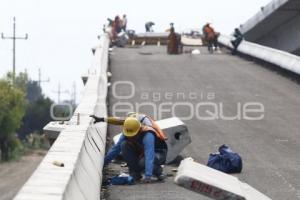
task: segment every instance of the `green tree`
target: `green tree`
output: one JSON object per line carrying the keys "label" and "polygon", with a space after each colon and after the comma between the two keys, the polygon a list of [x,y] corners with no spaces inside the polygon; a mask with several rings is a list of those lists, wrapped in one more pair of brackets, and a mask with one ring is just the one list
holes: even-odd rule
{"label": "green tree", "polygon": [[[26,140],[27,135],[34,133],[38,133],[41,134],[43,128],[47,123],[51,121],[50,112],[50,108],[53,102],[51,99],[47,98],[46,99],[42,93],[42,90],[37,81],[31,80],[30,79],[27,73],[21,72],[15,78],[15,86],[24,92],[26,96],[27,104],[26,111],[25,115],[22,120],[22,125],[18,131],[18,135],[21,140]],[[12,74],[8,73],[6,77],[8,81],[12,81]]]}
{"label": "green tree", "polygon": [[40,86],[39,86],[37,81],[28,80],[27,84],[26,85],[26,98],[30,103],[33,102],[34,102],[41,99],[42,98],[44,99],[42,92],[42,90]]}
{"label": "green tree", "polygon": [[35,132],[40,133],[41,133],[43,128],[47,123],[51,121],[50,110],[50,108],[53,103],[54,102],[50,99],[42,96],[34,102],[30,102],[26,110],[26,113],[22,121],[23,123],[18,133],[19,136],[22,140],[25,139],[27,135]]}
{"label": "green tree", "polygon": [[26,106],[26,102],[24,92],[18,88],[11,85],[8,81],[4,80],[0,80],[0,140],[1,160],[8,160],[12,156],[12,152],[14,152],[18,146],[19,143],[16,134],[16,130],[20,127],[22,119],[25,113]]}
{"label": "green tree", "polygon": [[[28,74],[25,72],[20,72],[15,78],[15,82],[14,86],[15,86],[20,89],[25,93],[26,93],[27,89],[27,85],[29,78],[28,79]],[[8,72],[6,76],[6,80],[12,83],[12,73],[10,72]]]}

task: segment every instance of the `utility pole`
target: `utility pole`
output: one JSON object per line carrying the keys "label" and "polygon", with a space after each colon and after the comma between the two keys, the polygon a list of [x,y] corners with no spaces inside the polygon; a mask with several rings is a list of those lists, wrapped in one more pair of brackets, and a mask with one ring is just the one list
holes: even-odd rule
{"label": "utility pole", "polygon": [[72,100],[74,105],[76,105],[76,97],[77,93],[76,82],[73,82],[73,87]]}
{"label": "utility pole", "polygon": [[65,93],[69,93],[69,91],[67,90],[61,91],[61,86],[59,82],[58,86],[58,90],[56,91],[52,91],[55,93],[57,93],[58,97],[58,103],[60,103],[60,100],[61,94]]}
{"label": "utility pole", "polygon": [[45,80],[42,80],[41,70],[39,67],[38,72],[38,86],[41,87],[41,83],[44,82],[50,82],[50,79],[49,78]]}
{"label": "utility pole", "polygon": [[16,20],[14,16],[13,21],[13,36],[5,37],[4,34],[5,33],[1,33],[2,40],[3,39],[11,39],[13,42],[13,64],[12,79],[13,85],[15,82],[16,65],[16,40],[18,39],[27,40],[28,38],[28,34],[26,33],[25,37],[16,37]]}

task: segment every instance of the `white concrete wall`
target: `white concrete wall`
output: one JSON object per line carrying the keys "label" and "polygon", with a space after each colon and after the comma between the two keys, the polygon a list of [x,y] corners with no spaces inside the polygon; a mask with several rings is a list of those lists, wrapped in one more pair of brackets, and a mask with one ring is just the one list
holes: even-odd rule
{"label": "white concrete wall", "polygon": [[300,15],[299,11],[300,7],[299,0],[272,0],[269,4],[259,10],[257,14],[252,17],[246,22],[240,26],[240,30],[245,34],[245,38],[249,41],[273,48],[293,53],[299,54],[300,48]]}
{"label": "white concrete wall", "polygon": [[[88,115],[95,114],[101,116],[107,116],[106,95],[107,97],[107,77],[106,73],[108,65],[108,51],[109,41],[107,37],[103,36],[100,40],[100,44],[97,48],[93,60],[91,73],[88,78],[82,99],[70,121],[70,125],[62,131],[57,139],[39,166],[16,196],[14,200],[59,200],[65,199],[72,200],[91,200],[100,199],[100,191],[102,179],[102,171],[105,148],[107,125],[104,123],[92,124],[92,120]],[[56,161],[64,163],[64,167],[58,167],[52,163]],[[77,126],[77,117],[80,113],[80,124]]]}
{"label": "white concrete wall", "polygon": [[300,49],[300,36],[299,38],[300,32],[300,14],[299,14],[295,17],[294,17],[290,20],[284,23],[280,26],[265,35],[263,35],[257,40],[255,42],[260,44],[292,53]]}
{"label": "white concrete wall", "polygon": [[258,24],[260,23],[273,13],[275,11],[290,0],[272,0],[272,1],[255,14],[255,15],[246,22],[240,28],[243,33],[247,32],[253,28]]}
{"label": "white concrete wall", "polygon": [[[276,65],[282,68],[290,71],[300,75],[300,57],[289,53],[284,51],[279,50],[264,46],[249,42],[245,41],[242,41],[238,48],[238,51],[242,53],[262,60]],[[232,46],[230,40],[233,39],[229,36],[221,35],[218,41],[222,44],[228,47],[232,48]]]}

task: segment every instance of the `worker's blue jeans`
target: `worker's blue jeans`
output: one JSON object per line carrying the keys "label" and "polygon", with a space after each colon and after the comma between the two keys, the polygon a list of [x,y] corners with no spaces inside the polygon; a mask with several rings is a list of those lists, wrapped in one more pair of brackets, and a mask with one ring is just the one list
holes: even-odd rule
{"label": "worker's blue jeans", "polygon": [[[145,159],[144,157],[140,158],[138,154],[132,145],[131,145],[126,141],[124,141],[121,145],[121,149],[122,155],[127,164],[129,168],[129,172],[132,173],[142,173],[145,169]],[[157,150],[156,152],[155,150],[155,155],[153,169],[153,175],[158,176],[162,174],[163,170],[161,166],[161,165],[165,164],[167,151],[165,150]]]}

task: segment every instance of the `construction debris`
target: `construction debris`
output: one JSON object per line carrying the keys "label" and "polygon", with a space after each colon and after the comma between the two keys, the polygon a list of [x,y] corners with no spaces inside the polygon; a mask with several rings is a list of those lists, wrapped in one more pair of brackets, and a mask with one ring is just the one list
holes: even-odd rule
{"label": "construction debris", "polygon": [[247,184],[242,182],[237,178],[222,172],[218,171],[196,162],[191,158],[185,158],[181,163],[178,169],[178,172],[174,180],[176,184],[185,188],[213,199],[219,200],[223,199],[238,200],[272,200]]}
{"label": "construction debris", "polygon": [[53,163],[52,164],[59,167],[64,167],[64,163],[57,161],[53,161]]}

